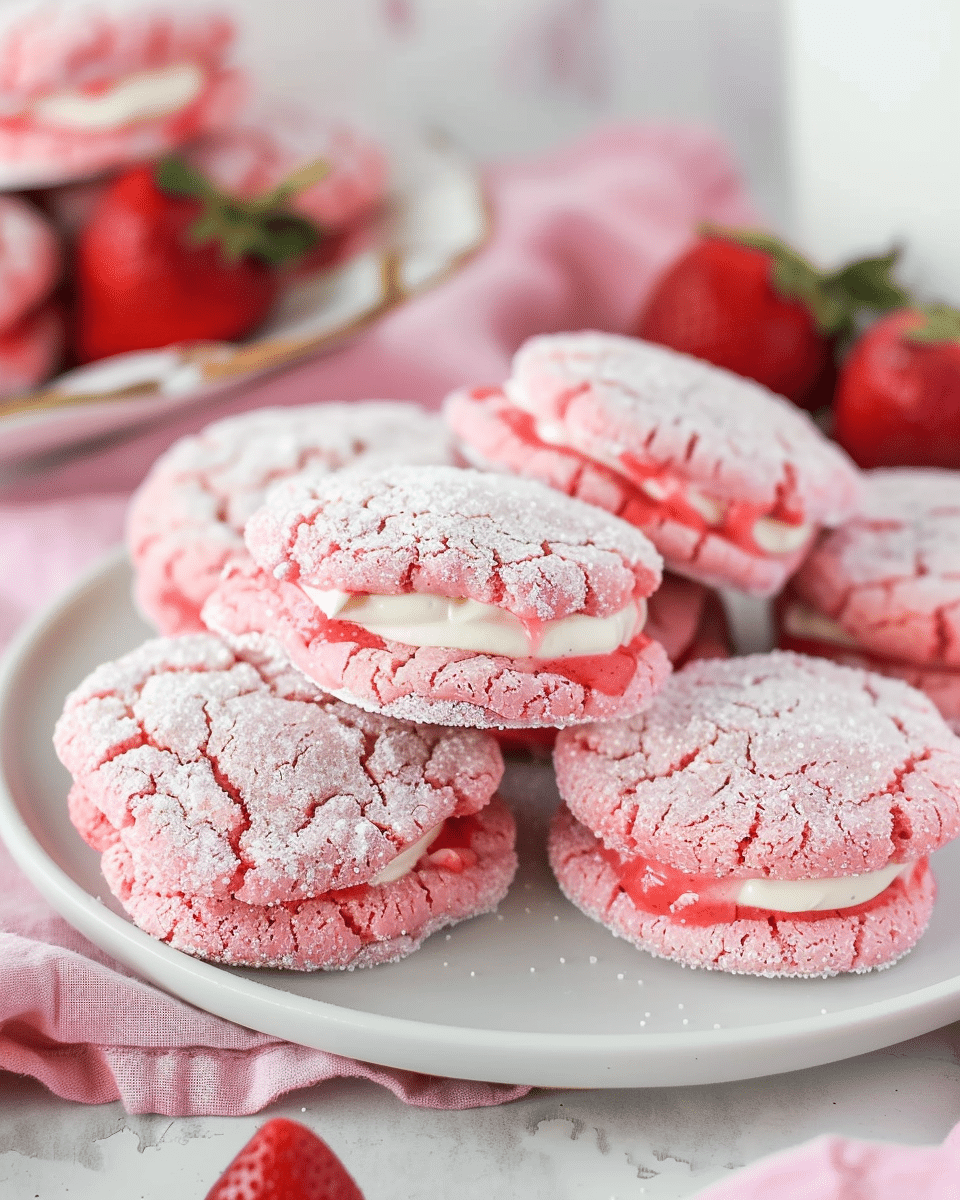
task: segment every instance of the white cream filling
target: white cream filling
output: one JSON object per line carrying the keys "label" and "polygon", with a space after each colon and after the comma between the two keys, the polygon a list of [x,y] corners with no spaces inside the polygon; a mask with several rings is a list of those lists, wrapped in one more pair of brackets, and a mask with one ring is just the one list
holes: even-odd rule
{"label": "white cream filling", "polygon": [[441,822],[430,830],[421,838],[399,854],[379,872],[367,882],[369,886],[378,886],[394,882],[409,873],[439,835],[443,829],[445,822]]}
{"label": "white cream filling", "polygon": [[520,619],[503,608],[469,599],[459,599],[414,592],[397,595],[356,594],[321,590],[302,583],[301,589],[327,617],[349,621],[386,640],[415,646],[452,648],[515,657],[557,658],[610,653],[633,639],[646,621],[646,603],[640,600],[605,618],[577,614],[544,622],[542,632],[534,645]]}
{"label": "white cream filling", "polygon": [[802,603],[794,602],[785,607],[782,619],[784,631],[793,637],[826,642],[858,649],[858,643],[844,628],[831,618]]}
{"label": "white cream filling", "polygon": [[[702,491],[679,480],[666,481],[653,478],[637,482],[640,489],[657,502],[664,502],[676,494],[702,516],[708,525],[716,527],[722,524],[729,506],[729,501]],[[754,524],[751,532],[754,541],[759,548],[770,554],[791,554],[804,545],[814,533],[814,527],[811,523],[791,524],[769,517],[760,517]],[[561,423],[535,420],[535,429],[538,437],[545,443],[577,450]],[[615,455],[602,455],[592,450],[589,456],[623,475],[623,465]]]}
{"label": "white cream filling", "polygon": [[34,114],[43,123],[85,130],[105,130],[135,122],[164,116],[184,108],[199,95],[205,85],[205,73],[196,63],[182,62],[168,67],[140,72],[124,77],[109,87],[97,92],[66,90],[49,94],[36,100],[32,106]]}
{"label": "white cream filling", "polygon": [[755,522],[752,531],[753,540],[762,549],[771,554],[788,554],[800,549],[810,538],[815,530],[811,523],[791,524],[768,517],[762,517]]}
{"label": "white cream filling", "polygon": [[864,903],[878,895],[900,874],[910,872],[914,863],[902,864],[891,864],[877,871],[840,878],[789,880],[753,879],[744,881],[737,897],[738,905],[785,912],[819,911],[848,908]]}

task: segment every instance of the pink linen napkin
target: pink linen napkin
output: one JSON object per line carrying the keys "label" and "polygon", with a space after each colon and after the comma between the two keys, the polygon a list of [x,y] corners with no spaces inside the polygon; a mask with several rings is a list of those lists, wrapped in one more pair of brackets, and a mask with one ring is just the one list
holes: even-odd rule
{"label": "pink linen napkin", "polygon": [[[685,129],[629,126],[605,129],[537,160],[494,166],[485,174],[495,227],[490,242],[451,280],[396,310],[339,350],[79,460],[29,476],[8,488],[0,507],[0,642],[121,537],[125,502],[152,462],[172,441],[220,416],[267,405],[374,398],[416,399],[434,408],[458,385],[501,382],[512,354],[527,335],[585,327],[626,333],[654,276],[688,243],[699,220],[742,225],[756,219],[726,152],[709,134]],[[196,1010],[129,975],[53,914],[0,850],[0,1068],[36,1076],[59,1095],[92,1103],[121,1098],[129,1111],[188,1116],[256,1112],[285,1091],[338,1075],[362,1075],[388,1087],[409,1104],[457,1108],[504,1102],[529,1089],[442,1080],[387,1070],[267,1038]]]}
{"label": "pink linen napkin", "polygon": [[940,1146],[908,1146],[867,1142],[833,1136],[822,1136],[798,1148],[773,1155],[698,1193],[697,1200],[878,1200],[955,1200],[960,1193],[960,1128],[958,1124]]}

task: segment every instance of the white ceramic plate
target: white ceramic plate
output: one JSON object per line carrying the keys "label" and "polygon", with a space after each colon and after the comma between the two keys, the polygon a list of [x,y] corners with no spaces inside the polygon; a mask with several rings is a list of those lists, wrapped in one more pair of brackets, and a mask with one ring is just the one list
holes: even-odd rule
{"label": "white ceramic plate", "polygon": [[372,320],[408,298],[448,277],[483,243],[489,232],[489,217],[477,169],[449,143],[439,138],[410,138],[393,147],[393,185],[386,213],[368,249],[332,268],[302,278],[288,285],[268,323],[245,344],[212,343],[122,354],[64,374],[36,393],[0,402],[0,468],[102,437],[134,430],[269,371],[303,359],[344,341]]}
{"label": "white ceramic plate", "polygon": [[129,603],[129,568],[118,554],[62,599],[22,638],[8,657],[0,684],[0,831],[23,869],[55,908],[100,947],[164,989],[204,1009],[268,1034],[385,1065],[472,1079],[582,1088],[668,1085],[716,1082],[793,1070],[862,1053],[938,1027],[960,1016],[960,842],[939,852],[934,861],[942,892],[931,927],[917,949],[889,971],[825,980],[762,980],[689,970],[644,955],[579,914],[559,894],[545,861],[542,831],[557,798],[547,764],[511,764],[503,790],[521,821],[521,870],[500,911],[436,935],[402,963],[353,972],[305,974],[223,968],[197,961],[142,934],[126,919],[101,882],[97,857],[71,828],[65,810],[69,778],[54,756],[49,736],[66,694],[92,667],[137,645],[149,632]]}

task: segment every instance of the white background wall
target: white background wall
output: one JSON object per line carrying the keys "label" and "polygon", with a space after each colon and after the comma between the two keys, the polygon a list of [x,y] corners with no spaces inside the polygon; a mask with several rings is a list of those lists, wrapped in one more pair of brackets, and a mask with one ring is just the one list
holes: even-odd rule
{"label": "white background wall", "polygon": [[603,120],[664,118],[705,123],[725,136],[741,163],[759,204],[772,221],[826,263],[898,240],[908,245],[907,276],[923,294],[960,301],[960,236],[956,234],[960,169],[960,0],[214,0],[234,10],[243,29],[241,50],[265,88],[363,112],[379,125],[426,125],[444,129],[481,159],[529,153],[567,139]]}
{"label": "white background wall", "polygon": [[485,158],[519,154],[554,144],[601,121],[619,118],[665,117],[709,124],[725,135],[735,148],[762,204],[775,219],[786,217],[779,3],[775,0],[227,0],[245,27],[244,50],[265,84],[277,90],[361,107],[376,118],[436,126],[451,133],[472,152]]}

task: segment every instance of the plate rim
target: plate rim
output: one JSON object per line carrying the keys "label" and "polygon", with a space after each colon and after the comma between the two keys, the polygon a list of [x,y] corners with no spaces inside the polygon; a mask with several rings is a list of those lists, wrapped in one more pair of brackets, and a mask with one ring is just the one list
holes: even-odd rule
{"label": "plate rim", "polygon": [[[93,943],[158,988],[201,1009],[271,1037],[389,1067],[487,1082],[552,1087],[636,1087],[718,1083],[759,1076],[755,1069],[720,1064],[741,1050],[777,1049],[782,1055],[761,1074],[772,1075],[846,1059],[928,1032],[960,1017],[960,975],[893,997],[818,1016],[716,1030],[612,1034],[532,1032],[440,1024],[355,1009],[276,988],[190,956],[152,938],[92,896],[53,860],[31,831],[7,777],[8,732],[19,679],[54,626],[126,565],[126,551],[120,545],[97,562],[19,631],[0,661],[0,834],[17,865],[53,908]],[[490,1051],[509,1054],[517,1071],[491,1071]],[[279,1026],[293,1017],[303,1024],[293,1034]],[[437,1056],[456,1052],[449,1069],[437,1064]],[[255,1003],[256,1011],[240,1013],[243,1003]]]}
{"label": "plate rim", "polygon": [[[348,342],[398,307],[449,280],[490,242],[494,225],[494,214],[482,168],[449,135],[428,128],[407,130],[403,139],[386,147],[402,184],[390,194],[386,224],[412,196],[412,184],[403,178],[405,168],[421,159],[439,163],[447,173],[468,181],[479,227],[468,242],[444,254],[442,266],[421,283],[404,283],[402,267],[412,251],[393,235],[331,267],[333,273],[367,260],[379,275],[378,299],[333,328],[292,338],[275,330],[238,342],[187,342],[179,346],[127,352],[90,363],[89,367],[169,351],[178,359],[173,370],[193,370],[197,378],[190,388],[165,390],[162,378],[145,379],[132,391],[126,387],[85,390],[81,384],[86,367],[62,371],[42,385],[17,396],[0,398],[0,431],[13,436],[15,447],[9,454],[0,447],[0,467],[30,466],[52,454],[66,452],[105,437],[124,436],[147,400],[152,403],[150,421],[162,423],[197,405],[209,404],[231,388],[248,386],[279,371],[297,367]],[[95,430],[73,428],[78,418],[101,418]],[[29,450],[18,447],[33,432],[41,443]],[[261,366],[247,362],[259,354],[267,359]],[[62,438],[45,436],[64,426]]]}

